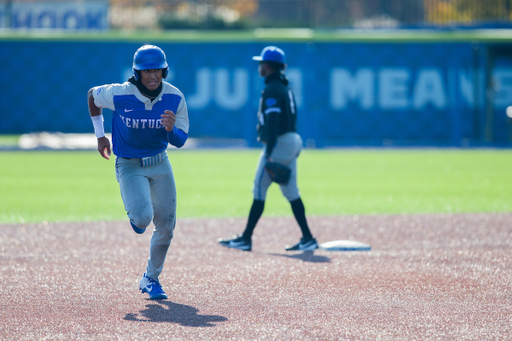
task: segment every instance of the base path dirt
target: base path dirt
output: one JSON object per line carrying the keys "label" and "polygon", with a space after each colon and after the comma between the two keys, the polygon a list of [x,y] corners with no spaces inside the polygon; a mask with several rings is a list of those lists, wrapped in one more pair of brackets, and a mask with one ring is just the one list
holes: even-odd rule
{"label": "base path dirt", "polygon": [[371,251],[331,252],[319,249],[313,253],[285,253],[284,246],[298,241],[301,232],[292,217],[263,217],[255,231],[251,253],[221,247],[216,241],[218,237],[228,237],[243,230],[245,219],[179,219],[175,234],[160,280],[170,299],[153,301],[138,291],[138,280],[145,270],[151,231],[136,236],[127,222],[50,223],[0,226],[0,340],[60,340],[81,339],[104,340],[234,340],[251,339],[386,340],[477,339],[512,340],[512,214],[457,214],[314,217],[308,218],[314,234],[320,243],[335,240],[354,240],[370,244]]}

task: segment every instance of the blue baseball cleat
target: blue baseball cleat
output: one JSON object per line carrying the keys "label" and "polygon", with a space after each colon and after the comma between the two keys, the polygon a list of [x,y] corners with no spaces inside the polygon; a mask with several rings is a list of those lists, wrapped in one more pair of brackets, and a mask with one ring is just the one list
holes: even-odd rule
{"label": "blue baseball cleat", "polygon": [[139,234],[143,234],[145,232],[146,228],[143,229],[139,228],[130,220],[130,224],[135,233]]}
{"label": "blue baseball cleat", "polygon": [[144,274],[140,281],[139,285],[142,292],[143,293],[148,293],[150,299],[167,299],[168,297],[166,293],[163,290],[158,280],[155,280],[149,277],[148,277],[145,272]]}

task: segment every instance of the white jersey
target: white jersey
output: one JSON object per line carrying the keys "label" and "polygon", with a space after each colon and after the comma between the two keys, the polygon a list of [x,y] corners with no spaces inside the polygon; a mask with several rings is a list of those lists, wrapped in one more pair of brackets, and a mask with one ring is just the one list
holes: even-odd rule
{"label": "white jersey", "polygon": [[188,135],[189,127],[189,121],[188,112],[184,97],[181,91],[172,85],[163,81],[162,90],[156,99],[152,101],[140,93],[136,86],[128,81],[122,84],[109,84],[93,88],[94,104],[100,108],[107,108],[113,111],[112,128],[112,136],[113,152],[117,157],[134,158],[142,158],[158,154],[166,149],[170,140],[170,135],[174,132],[167,132],[161,122],[161,116],[165,110],[172,110],[176,116],[175,128],[179,129]]}

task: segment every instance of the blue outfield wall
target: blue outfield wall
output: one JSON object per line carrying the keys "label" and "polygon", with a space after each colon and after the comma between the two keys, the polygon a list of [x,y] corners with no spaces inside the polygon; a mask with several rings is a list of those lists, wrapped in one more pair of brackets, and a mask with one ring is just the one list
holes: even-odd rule
{"label": "blue outfield wall", "polygon": [[[505,53],[495,55],[493,45],[464,43],[277,43],[285,50],[289,67],[287,73],[297,98],[299,131],[308,146],[350,146],[415,145],[450,146],[483,145],[510,146],[512,131],[510,120],[504,111],[512,102],[512,55]],[[130,76],[133,53],[143,44],[130,42],[80,42],[0,41],[0,118],[0,134],[14,134],[43,131],[74,133],[92,133],[92,124],[88,116],[86,95],[89,88],[101,84],[123,82]],[[159,43],[167,55],[170,66],[169,81],[184,93],[188,104],[191,125],[190,136],[197,138],[230,138],[245,139],[250,146],[256,146],[256,114],[263,83],[257,72],[257,63],[250,58],[259,54],[265,43]],[[106,130],[110,130],[111,111],[105,110]]]}

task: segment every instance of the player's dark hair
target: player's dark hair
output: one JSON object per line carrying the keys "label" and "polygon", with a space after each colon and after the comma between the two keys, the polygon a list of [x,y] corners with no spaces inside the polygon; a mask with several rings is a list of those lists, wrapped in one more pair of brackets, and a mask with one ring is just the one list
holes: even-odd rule
{"label": "player's dark hair", "polygon": [[264,61],[275,71],[280,72],[285,69],[285,65],[281,63],[269,61]]}

